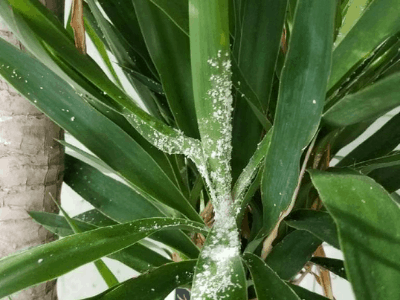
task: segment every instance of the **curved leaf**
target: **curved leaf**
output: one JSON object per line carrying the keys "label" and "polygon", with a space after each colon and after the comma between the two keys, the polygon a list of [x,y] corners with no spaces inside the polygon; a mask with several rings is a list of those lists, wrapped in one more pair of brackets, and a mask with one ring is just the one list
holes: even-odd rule
{"label": "curved leaf", "polygon": [[341,277],[347,280],[347,276],[345,270],[344,263],[342,260],[324,257],[313,257],[310,261],[324,268]]}
{"label": "curved leaf", "polygon": [[390,153],[400,142],[400,134],[399,130],[397,130],[400,126],[400,113],[399,113],[382,126],[379,130],[360,144],[342,159],[336,166],[347,166],[352,164],[361,162],[384,156]]}
{"label": "curved leaf", "polygon": [[190,63],[190,53],[188,36],[179,29],[164,12],[149,1],[133,0],[133,2],[142,33],[149,52],[159,74],[168,102],[179,128],[183,130],[187,136],[196,138],[199,136],[194,105]]}
{"label": "curved leaf", "polygon": [[366,176],[350,173],[331,173],[312,170],[310,174],[313,182],[317,189],[323,202],[337,223],[341,248],[344,254],[347,274],[357,298],[362,299],[395,299],[400,293],[400,253],[398,249],[400,245],[400,208],[383,188],[373,180]]}
{"label": "curved leaf", "polygon": [[84,300],[103,300],[126,299],[144,300],[155,299],[165,299],[172,290],[179,286],[181,286],[191,282],[196,262],[196,260],[191,260],[175,263],[171,263],[161,266],[135,278],[130,279],[113,288],[93,297],[87,298]]}
{"label": "curved leaf", "polygon": [[333,219],[327,212],[311,210],[297,210],[289,215],[285,220],[288,225],[294,228],[301,230],[306,230],[314,235],[318,238],[328,243],[338,249],[340,248],[336,226]]}
{"label": "curved leaf", "polygon": [[129,246],[157,231],[163,229],[183,229],[207,233],[207,230],[201,224],[182,219],[160,218],[154,218],[150,219],[140,220],[119,225],[105,227],[82,233],[73,235],[57,241],[30,249],[4,258],[0,260],[0,297],[3,297],[30,286],[53,279],[66,273],[86,263],[91,262]]}
{"label": "curved leaf", "polygon": [[[124,178],[136,190],[143,195],[164,203],[181,211],[194,220],[203,221],[197,213],[175,185],[142,147],[120,128],[85,102],[72,88],[68,83],[64,81],[50,70],[30,56],[19,51],[5,42],[0,40],[1,55],[0,60],[0,73],[11,85],[61,127],[73,135],[101,159]],[[116,161],[114,157],[120,157]]]}
{"label": "curved leaf", "polygon": [[[365,11],[362,16],[346,36],[336,48],[333,53],[332,62],[332,71],[329,79],[328,90],[345,80],[347,74],[353,70],[356,66],[362,62],[364,58],[372,52],[376,46],[390,36],[400,30],[400,22],[398,22],[398,13],[400,9],[400,2],[396,0],[378,0],[372,2]],[[376,23],[379,19],[379,25]]]}
{"label": "curved leaf", "polygon": [[320,295],[310,291],[297,285],[296,285],[289,283],[289,285],[301,299],[308,300],[327,300],[329,299]]}
{"label": "curved leaf", "polygon": [[323,115],[323,121],[332,126],[342,127],[376,118],[394,108],[400,105],[400,100],[398,96],[398,87],[400,83],[400,73],[395,73],[375,83],[356,93],[347,95],[327,110]]}
{"label": "curved leaf", "polygon": [[290,287],[281,279],[278,276],[261,258],[255,255],[250,253],[246,253],[243,257],[251,273],[258,300],[274,300],[278,299],[293,300],[301,300]]}
{"label": "curved leaf", "polygon": [[285,280],[289,280],[298,273],[309,260],[315,251],[322,242],[321,240],[306,231],[300,230],[295,230],[287,235],[285,238],[273,247],[271,253],[266,258],[265,262],[277,273],[279,277]]}
{"label": "curved leaf", "polygon": [[[101,173],[90,166],[66,154],[65,161],[66,170],[65,168],[64,182],[91,204],[105,215],[118,222],[123,223],[139,219],[157,217],[169,216],[158,209],[153,203],[140,195],[124,184]],[[177,231],[152,234],[152,238],[168,245],[174,248],[188,256],[194,258],[198,256],[199,250],[188,237],[184,233]]]}

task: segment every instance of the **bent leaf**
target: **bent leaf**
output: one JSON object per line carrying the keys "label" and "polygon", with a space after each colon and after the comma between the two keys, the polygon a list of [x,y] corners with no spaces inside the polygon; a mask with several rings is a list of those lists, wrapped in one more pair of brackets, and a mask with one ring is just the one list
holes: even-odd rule
{"label": "bent leaf", "polygon": [[278,276],[261,258],[255,255],[250,253],[246,253],[243,258],[247,265],[249,269],[253,280],[258,300],[274,300],[278,299],[293,300],[301,300],[290,287],[281,279]]}
{"label": "bent leaf", "polygon": [[310,170],[312,180],[319,193],[321,199],[337,223],[340,243],[345,259],[346,272],[358,299],[395,299],[400,293],[400,252],[394,250],[400,247],[400,208],[383,188],[372,179],[364,175],[349,173],[332,173]]}
{"label": "bent leaf", "polygon": [[323,121],[332,126],[342,127],[376,118],[394,108],[400,104],[400,99],[398,96],[398,87],[400,83],[400,72],[389,76],[375,83],[356,93],[347,95],[327,110],[323,115]]}
{"label": "bent leaf", "polygon": [[126,299],[144,300],[155,299],[165,299],[173,289],[191,282],[193,275],[196,260],[189,260],[175,263],[171,263],[161,266],[135,278],[130,279],[113,288],[106,291],[96,296],[84,299],[85,300],[103,300]]}
{"label": "bent leaf", "polygon": [[30,286],[56,278],[82,265],[118,251],[127,247],[133,244],[155,232],[162,229],[182,229],[200,232],[207,235],[207,229],[201,224],[182,219],[160,218],[139,220],[119,225],[105,227],[82,233],[73,235],[57,241],[30,249],[4,258],[0,260],[0,297],[3,297]]}
{"label": "bent leaf", "polygon": [[[82,99],[68,83],[64,81],[49,69],[36,60],[1,40],[0,45],[1,52],[0,63],[0,74],[17,90],[56,123],[76,138],[104,162],[117,172],[138,192],[143,196],[163,203],[179,210],[190,218],[202,222],[201,218],[176,186],[160,167],[144,149],[124,131]],[[120,157],[116,161],[115,157]]]}
{"label": "bent leaf", "polygon": [[305,230],[311,233],[320,239],[328,243],[338,249],[340,249],[340,247],[338,239],[336,226],[332,218],[327,212],[311,210],[297,210],[289,215],[285,220],[288,225],[294,228],[301,230]]}

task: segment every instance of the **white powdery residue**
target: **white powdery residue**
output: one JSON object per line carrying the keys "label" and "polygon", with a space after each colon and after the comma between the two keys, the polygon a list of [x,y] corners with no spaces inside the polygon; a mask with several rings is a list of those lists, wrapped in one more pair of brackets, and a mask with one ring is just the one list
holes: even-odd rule
{"label": "white powdery residue", "polygon": [[223,299],[223,294],[224,294],[241,286],[236,282],[232,271],[235,260],[240,254],[239,247],[240,245],[234,217],[229,217],[224,220],[216,220],[214,227],[214,233],[203,249],[200,258],[206,262],[202,267],[201,272],[197,273],[195,279],[196,288],[192,292],[193,299],[202,299],[206,297],[210,299]]}
{"label": "white powdery residue", "polygon": [[[203,132],[208,132],[210,127],[214,130],[211,138],[207,135],[202,138],[206,157],[215,162],[210,162],[212,166],[210,174],[210,178],[216,190],[216,199],[220,195],[225,195],[230,192],[231,184],[231,170],[230,163],[232,147],[231,143],[232,135],[232,116],[233,106],[231,72],[231,62],[229,58],[229,53],[223,53],[222,50],[219,50],[216,58],[211,58],[207,61],[211,69],[212,73],[210,77],[211,88],[207,91],[207,95],[205,101],[212,104],[212,112],[210,117],[199,120],[199,125],[204,128]],[[209,120],[213,124],[207,124]],[[213,200],[218,202],[218,199]]]}

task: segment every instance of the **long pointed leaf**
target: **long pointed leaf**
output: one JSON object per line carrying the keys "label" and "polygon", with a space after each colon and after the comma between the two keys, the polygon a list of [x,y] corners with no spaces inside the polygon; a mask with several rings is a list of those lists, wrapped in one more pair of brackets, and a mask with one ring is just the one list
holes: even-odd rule
{"label": "long pointed leaf", "polygon": [[[124,184],[117,181],[105,175],[86,164],[68,155],[65,158],[65,164],[66,168],[64,177],[64,181],[75,191],[87,201],[104,214],[114,220],[121,223],[127,222],[139,219],[155,217],[164,217],[167,215],[162,212],[150,201],[140,195]],[[151,236],[156,240],[162,242],[180,251],[186,255],[193,258],[198,256],[199,250],[186,235],[181,232],[174,232],[156,233]]]}
{"label": "long pointed leaf", "polygon": [[264,213],[264,234],[268,234],[275,225],[282,211],[286,210],[291,202],[298,181],[300,160],[302,151],[312,139],[318,127],[325,98],[325,89],[329,74],[335,10],[335,1],[314,1],[309,0],[298,2],[295,20],[281,81],[280,90],[270,148],[266,158],[265,171],[261,187]]}
{"label": "long pointed leaf", "polygon": [[[195,220],[203,221],[187,200],[163,171],[154,161],[133,139],[117,126],[95,110],[88,104],[72,89],[70,85],[33,58],[0,40],[0,46],[2,53],[0,60],[0,74],[23,95],[31,101],[35,106],[58,124],[77,138],[95,154],[124,178],[141,194],[176,208]],[[117,156],[118,160],[112,159]]]}
{"label": "long pointed leaf", "polygon": [[[328,90],[344,81],[349,72],[353,71],[356,66],[362,62],[364,58],[370,54],[376,46],[390,36],[400,30],[400,22],[398,22],[398,13],[400,9],[400,2],[397,0],[379,0],[372,2],[359,20],[334,51],[332,59],[332,71],[329,79]],[[379,20],[379,25],[378,27],[375,20]]]}
{"label": "long pointed leaf", "polygon": [[84,300],[103,300],[126,299],[144,300],[155,299],[165,299],[172,290],[177,287],[191,282],[195,266],[196,260],[190,260],[181,262],[167,264],[150,271],[150,272],[128,280],[116,287],[93,297],[87,298]]}
{"label": "long pointed leaf", "polygon": [[301,300],[290,287],[281,279],[278,276],[261,258],[255,255],[250,253],[246,253],[243,257],[251,273],[255,288],[258,300],[273,300],[277,299],[294,300]]}
{"label": "long pointed leaf", "polygon": [[[150,249],[139,242],[135,244],[107,256],[110,258],[115,259],[139,272],[143,272],[149,270],[149,268],[160,266],[166,263],[170,262],[170,260]],[[43,226],[48,230],[62,237],[65,237],[74,234],[64,217],[54,214],[42,212],[29,212],[30,216],[37,222]],[[96,225],[103,227],[105,226],[100,223],[93,225],[77,220],[78,215],[73,222],[79,227],[81,231],[90,231],[98,228]]]}
{"label": "long pointed leaf", "polygon": [[400,100],[398,96],[398,87],[400,83],[400,73],[395,73],[356,93],[347,95],[342,99],[324,112],[323,119],[329,125],[342,127],[376,118],[394,108],[400,105]]}
{"label": "long pointed leaf", "polygon": [[159,218],[140,220],[124,224],[101,228],[87,232],[70,236],[60,240],[9,256],[0,260],[0,297],[4,297],[24,288],[46,281],[53,279],[74,269],[86,263],[91,262],[129,246],[157,231],[164,228],[173,229],[183,229],[199,231],[204,233],[208,231],[201,224],[181,219]]}

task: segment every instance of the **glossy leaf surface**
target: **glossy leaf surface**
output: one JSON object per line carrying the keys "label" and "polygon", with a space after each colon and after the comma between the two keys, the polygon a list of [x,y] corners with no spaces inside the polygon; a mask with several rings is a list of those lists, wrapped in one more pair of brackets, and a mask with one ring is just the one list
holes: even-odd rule
{"label": "glossy leaf surface", "polygon": [[194,260],[182,261],[184,262],[171,263],[161,266],[137,277],[128,280],[119,285],[96,296],[84,299],[87,300],[105,300],[128,299],[142,300],[157,299],[165,299],[172,290],[177,287],[188,283],[192,280],[193,272],[196,261]]}
{"label": "glossy leaf surface", "polygon": [[60,240],[25,251],[5,258],[0,260],[0,297],[4,297],[24,288],[46,281],[53,279],[74,269],[86,263],[94,261],[104,256],[111,254],[129,246],[157,231],[161,229],[184,229],[192,231],[199,231],[204,233],[208,232],[201,224],[182,219],[158,218],[151,218],[118,225],[100,228],[95,230],[73,235]]}
{"label": "glossy leaf surface", "polygon": [[[143,272],[152,267],[155,267],[170,262],[170,260],[156,252],[146,247],[139,242],[135,244],[107,256],[108,257],[119,261],[139,272]],[[30,216],[37,222],[43,226],[48,230],[62,237],[68,236],[74,234],[64,217],[54,214],[42,212],[29,212]],[[81,231],[90,231],[98,228],[98,226],[102,227],[108,225],[100,225],[105,221],[102,221],[99,225],[98,218],[94,225],[80,221],[75,216],[74,220],[75,224],[79,227]],[[90,219],[93,223],[92,217]]]}
{"label": "glossy leaf surface", "polygon": [[[21,52],[1,40],[0,45],[2,53],[0,60],[0,74],[23,95],[30,100],[33,104],[61,127],[73,135],[96,155],[128,181],[139,192],[143,195],[174,206],[181,207],[194,219],[201,221],[201,219],[184,196],[149,155],[130,136],[83,100],[72,88],[68,83],[64,81],[46,67],[28,55]],[[52,101],[55,97],[59,101]],[[113,157],[119,157],[118,161]]]}
{"label": "glossy leaf surface", "polygon": [[330,173],[318,171],[312,171],[311,176],[323,202],[337,223],[341,247],[345,257],[346,272],[358,299],[395,299],[400,293],[400,288],[398,284],[400,280],[400,252],[394,251],[400,244],[400,208],[383,188],[374,181],[366,176],[350,173]]}

